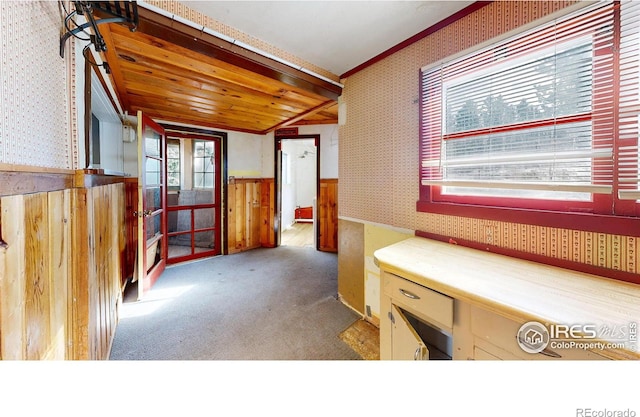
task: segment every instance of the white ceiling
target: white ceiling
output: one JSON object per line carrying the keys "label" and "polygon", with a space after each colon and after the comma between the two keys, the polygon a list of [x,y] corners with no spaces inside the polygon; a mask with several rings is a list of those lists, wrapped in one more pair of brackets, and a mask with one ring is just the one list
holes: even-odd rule
{"label": "white ceiling", "polygon": [[473,1],[399,1],[320,1],[298,0],[294,1],[183,1],[186,5],[221,22],[288,52],[337,75],[341,75],[473,3]]}

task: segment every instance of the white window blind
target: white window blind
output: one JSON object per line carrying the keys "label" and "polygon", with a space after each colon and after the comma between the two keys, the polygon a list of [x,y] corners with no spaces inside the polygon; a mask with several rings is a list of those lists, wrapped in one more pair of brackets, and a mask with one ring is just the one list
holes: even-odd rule
{"label": "white window blind", "polygon": [[621,6],[620,74],[619,114],[618,121],[618,178],[619,182],[618,197],[623,200],[640,200],[640,181],[639,148],[638,143],[640,139],[640,8],[640,2],[625,1]]}
{"label": "white window blind", "polygon": [[[639,4],[625,1],[622,5],[621,23],[616,22],[615,3],[599,3],[454,61],[423,70],[421,76],[421,184],[440,186],[442,195],[480,196],[589,201],[594,194],[612,194],[617,190],[620,198],[638,199],[638,126],[640,119],[638,46]],[[620,38],[618,54],[618,31]]]}

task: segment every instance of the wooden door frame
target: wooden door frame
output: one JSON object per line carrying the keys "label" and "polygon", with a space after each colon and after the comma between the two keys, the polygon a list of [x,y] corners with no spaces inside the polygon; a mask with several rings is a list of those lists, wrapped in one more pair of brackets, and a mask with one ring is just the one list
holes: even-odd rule
{"label": "wooden door frame", "polygon": [[280,246],[280,239],[281,233],[280,228],[282,221],[281,215],[282,207],[282,192],[280,180],[282,173],[279,155],[281,151],[281,140],[288,140],[314,139],[316,148],[316,206],[314,222],[315,222],[315,249],[319,251],[320,234],[319,219],[317,205],[317,201],[320,195],[320,149],[320,134],[305,134],[303,135],[286,135],[274,137],[274,174],[275,208],[274,237],[275,247]]}
{"label": "wooden door frame", "polygon": [[221,211],[221,223],[222,227],[220,231],[222,245],[221,246],[221,254],[228,255],[228,238],[227,234],[228,226],[228,217],[227,213],[228,197],[228,152],[227,148],[228,140],[228,134],[225,132],[200,128],[187,127],[163,123],[161,125],[166,131],[168,130],[174,133],[178,132],[186,137],[196,135],[214,136],[221,138],[221,166],[222,170],[221,199],[219,207]]}

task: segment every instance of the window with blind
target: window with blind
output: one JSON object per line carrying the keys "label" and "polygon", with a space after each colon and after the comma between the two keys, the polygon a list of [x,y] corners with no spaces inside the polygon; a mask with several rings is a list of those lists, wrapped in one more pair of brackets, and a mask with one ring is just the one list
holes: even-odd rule
{"label": "window with blind", "polygon": [[640,18],[640,2],[612,2],[590,6],[450,62],[421,69],[421,127],[420,131],[421,197],[418,208],[433,203],[450,203],[620,215],[638,215],[639,185],[638,142],[640,119]]}

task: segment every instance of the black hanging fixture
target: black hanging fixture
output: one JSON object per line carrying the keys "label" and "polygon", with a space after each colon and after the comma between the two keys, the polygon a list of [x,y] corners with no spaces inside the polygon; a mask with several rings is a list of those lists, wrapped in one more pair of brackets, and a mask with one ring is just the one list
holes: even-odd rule
{"label": "black hanging fixture", "polygon": [[[88,62],[95,66],[102,66],[108,74],[110,71],[107,61],[100,64],[93,62],[86,53],[92,43],[97,52],[105,52],[107,49],[106,44],[97,26],[106,23],[117,23],[127,25],[132,32],[137,30],[139,19],[137,5],[136,1],[103,1],[99,2],[89,1],[74,1],[75,10],[68,12],[64,20],[64,24],[66,31],[60,38],[60,56],[64,58],[64,50],[66,41],[72,36],[84,41],[91,42],[85,46],[83,50],[83,55]],[[87,22],[81,25],[77,24],[74,19],[78,15],[86,17]],[[96,20],[94,14],[97,12],[102,16],[110,16],[102,18]],[[87,28],[92,28],[92,34],[85,32]]]}

